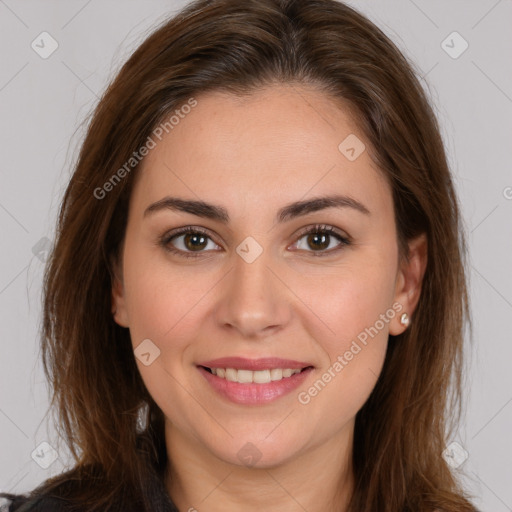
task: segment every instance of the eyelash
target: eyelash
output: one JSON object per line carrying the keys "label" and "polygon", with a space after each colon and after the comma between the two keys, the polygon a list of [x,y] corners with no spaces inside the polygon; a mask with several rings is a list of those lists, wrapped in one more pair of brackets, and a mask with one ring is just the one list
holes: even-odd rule
{"label": "eyelash", "polygon": [[[173,239],[186,234],[196,234],[203,235],[214,241],[209,235],[207,230],[199,227],[191,226],[186,226],[165,234],[159,239],[159,243],[165,250],[169,252],[185,258],[194,258],[201,257],[203,253],[208,251],[198,251],[195,253],[192,251],[184,251],[173,247],[170,243]],[[332,226],[322,224],[319,224],[306,228],[299,233],[296,243],[305,236],[311,234],[321,234],[333,236],[339,240],[340,244],[334,249],[318,251],[305,251],[311,253],[315,257],[321,257],[330,255],[351,244],[351,240],[341,234]]]}

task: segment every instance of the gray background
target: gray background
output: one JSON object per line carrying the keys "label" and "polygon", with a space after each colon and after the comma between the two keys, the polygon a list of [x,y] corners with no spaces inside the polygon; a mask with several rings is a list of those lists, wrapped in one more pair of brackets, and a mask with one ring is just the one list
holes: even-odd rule
{"label": "gray background", "polygon": [[[2,249],[0,255],[0,454],[0,490],[23,493],[47,478],[64,470],[70,459],[64,447],[58,443],[47,413],[48,395],[39,357],[38,337],[41,285],[46,249],[51,243],[56,212],[83,134],[82,120],[94,107],[107,82],[154,25],[183,6],[184,1],[64,1],[0,0],[0,132],[2,153],[0,163],[0,224]],[[415,0],[354,1],[350,2],[377,23],[415,63],[436,108],[440,120],[462,206],[470,250],[469,274],[474,325],[474,342],[468,356],[466,417],[453,439],[470,455],[456,470],[482,511],[497,512],[512,511],[512,395],[511,360],[512,274],[510,265],[512,248],[512,175],[510,161],[512,121],[512,0]],[[31,48],[32,41],[49,49],[49,40],[42,44],[39,35],[46,30],[58,42],[58,49],[45,60]],[[456,30],[470,46],[457,58],[451,58],[463,48],[463,40],[449,35]],[[53,448],[42,444],[46,440]]]}

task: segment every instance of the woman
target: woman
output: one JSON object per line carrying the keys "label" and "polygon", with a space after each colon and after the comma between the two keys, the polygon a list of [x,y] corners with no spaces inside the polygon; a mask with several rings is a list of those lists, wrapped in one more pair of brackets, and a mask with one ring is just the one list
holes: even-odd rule
{"label": "woman", "polygon": [[245,510],[377,512],[475,511],[442,455],[460,412],[464,320],[468,313],[464,265],[465,250],[457,202],[435,116],[409,63],[377,27],[345,4],[329,0],[235,2],[231,0],[196,1],[153,33],[128,60],[98,105],[62,203],[55,246],[46,272],[42,355],[64,436],[77,463],[71,470],[40,485],[28,496],[12,496],[11,510],[214,511]]}

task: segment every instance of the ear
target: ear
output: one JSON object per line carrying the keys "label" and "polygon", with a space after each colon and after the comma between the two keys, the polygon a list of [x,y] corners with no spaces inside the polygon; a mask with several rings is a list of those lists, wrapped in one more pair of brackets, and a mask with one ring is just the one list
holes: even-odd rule
{"label": "ear", "polygon": [[111,265],[113,277],[112,278],[112,313],[115,322],[122,327],[129,327],[128,317],[126,303],[125,292],[122,273],[122,267],[115,258],[111,258]]}
{"label": "ear", "polygon": [[399,321],[403,313],[407,313],[408,317],[411,318],[420,298],[423,278],[425,273],[427,262],[427,249],[428,247],[426,234],[423,233],[408,243],[409,250],[408,259],[404,257],[397,275],[395,290],[394,302],[397,302],[403,306],[399,314],[394,317],[390,324],[389,334],[398,335],[405,331],[407,327]]}

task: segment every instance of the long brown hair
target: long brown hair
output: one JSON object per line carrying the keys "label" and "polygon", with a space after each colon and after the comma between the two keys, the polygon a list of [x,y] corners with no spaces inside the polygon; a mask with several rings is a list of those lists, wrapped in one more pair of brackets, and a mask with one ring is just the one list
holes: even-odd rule
{"label": "long brown hair", "polygon": [[[412,66],[382,31],[351,7],[333,0],[196,0],[152,33],[127,61],[104,94],[95,111],[59,213],[56,242],[45,273],[42,346],[45,371],[53,389],[52,405],[57,410],[60,432],[77,462],[69,472],[45,482],[35,492],[63,496],[89,510],[151,510],[151,499],[144,484],[154,469],[166,465],[162,413],[146,390],[135,363],[129,332],[113,321],[111,307],[112,263],[118,255],[126,227],[128,204],[138,165],[125,164],[146,142],[156,126],[196,95],[215,90],[243,96],[269,85],[282,83],[313,86],[352,110],[365,135],[371,156],[391,183],[401,257],[407,257],[406,242],[422,232],[428,236],[428,261],[420,299],[409,329],[399,336],[391,336],[384,368],[369,399],[356,416],[353,458],[355,485],[350,512],[452,512],[475,511],[442,454],[460,419],[464,371],[463,334],[469,312],[465,272],[465,244],[457,200],[436,118]],[[139,434],[138,411],[142,403],[148,404],[147,425]]]}

